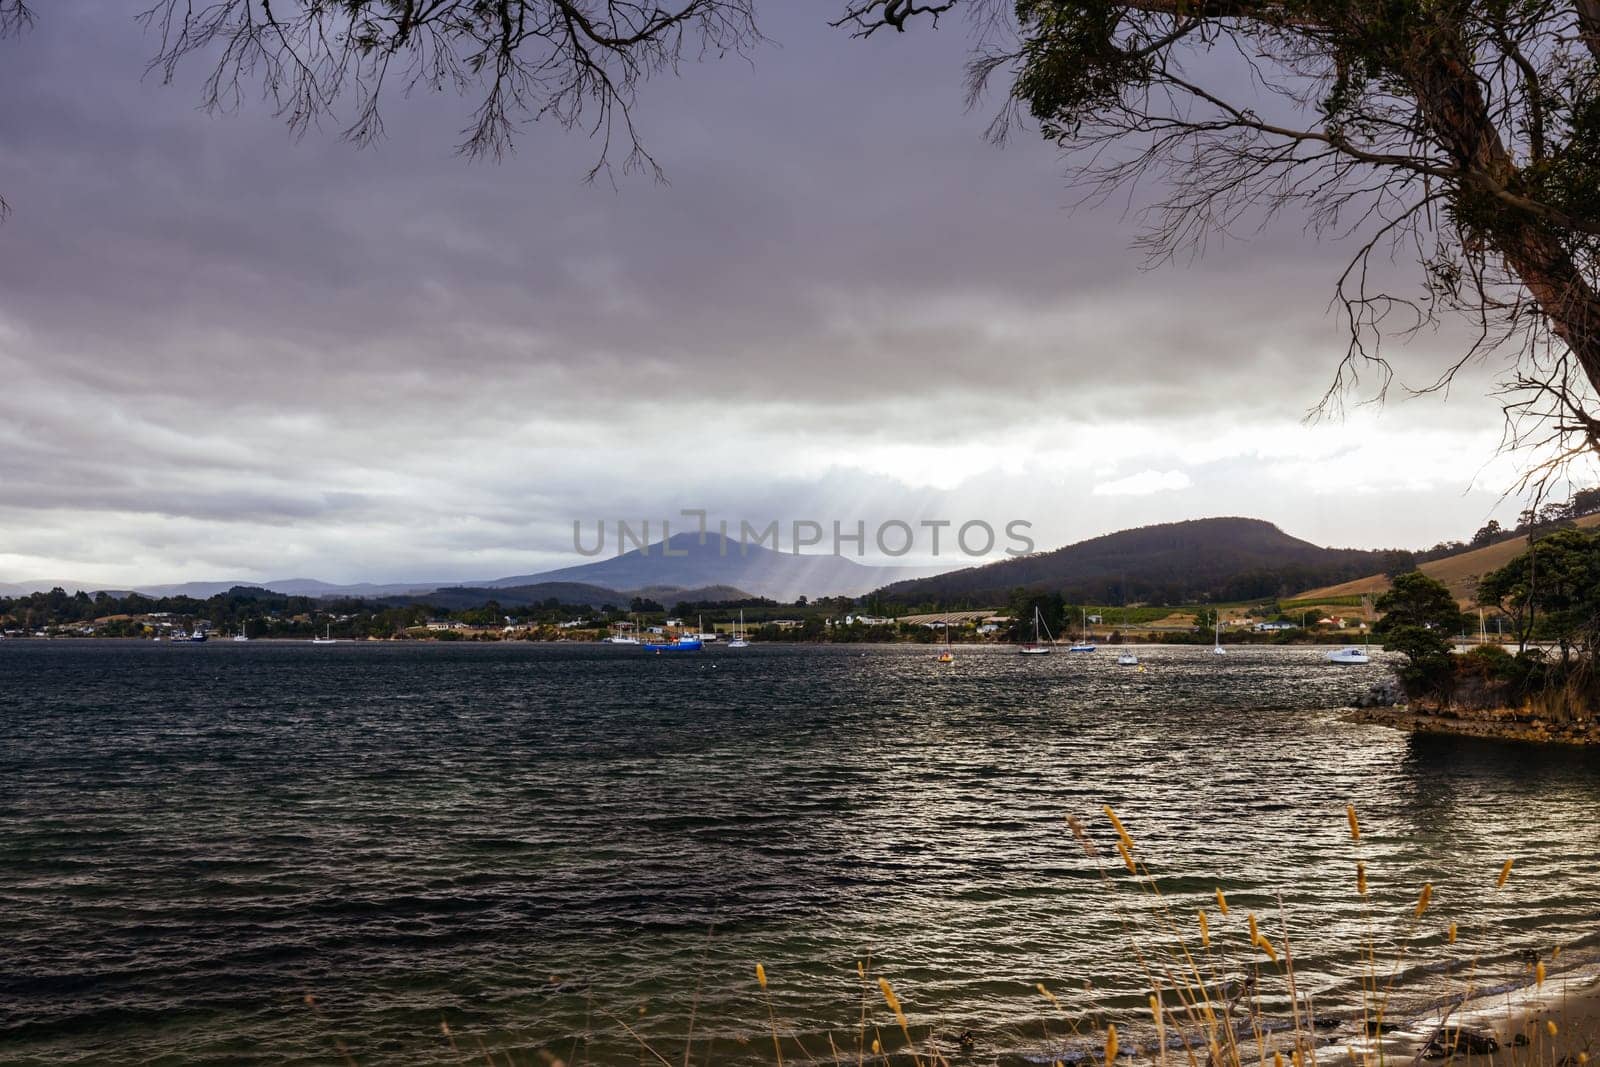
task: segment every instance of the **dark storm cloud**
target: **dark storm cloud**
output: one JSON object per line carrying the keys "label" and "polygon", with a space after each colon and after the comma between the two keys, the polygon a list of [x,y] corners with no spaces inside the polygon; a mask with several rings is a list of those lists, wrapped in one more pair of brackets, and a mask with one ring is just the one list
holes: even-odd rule
{"label": "dark storm cloud", "polygon": [[[743,62],[701,65],[647,87],[637,119],[671,182],[582,183],[598,146],[545,125],[528,128],[504,165],[467,164],[450,153],[469,104],[447,97],[391,101],[386,143],[360,152],[329,128],[294,141],[259,100],[222,119],[197,112],[199,65],[170,87],[141,76],[152,47],[123,10],[71,2],[46,10],[32,35],[0,45],[0,189],[16,210],[0,234],[0,349],[3,498],[12,532],[0,546],[0,573],[52,560],[122,558],[134,563],[279,571],[261,527],[299,523],[304,541],[287,547],[323,576],[387,578],[438,561],[507,572],[561,547],[563,526],[576,515],[669,512],[678,505],[795,513],[872,501],[924,511],[959,484],[970,506],[1004,508],[1003,491],[1034,495],[976,450],[1102,448],[1109,432],[1121,446],[1052,473],[1064,494],[1134,474],[1116,455],[1144,449],[1163,471],[1183,461],[1183,441],[1252,425],[1266,438],[1292,433],[1344,350],[1336,319],[1324,313],[1337,252],[1305,243],[1291,225],[1188,266],[1143,273],[1120,209],[1074,212],[1053,149],[1025,135],[1003,151],[982,141],[987,114],[962,111],[961,70],[970,42],[957,29],[852,42],[814,5],[772,6],[763,16],[775,43]],[[1484,412],[1465,404],[1413,416],[1442,432],[1477,433]],[[648,459],[684,446],[709,460],[669,486]],[[148,517],[102,538],[82,534],[105,511]],[[1290,495],[1282,521],[1320,514]],[[1446,338],[1417,346],[1424,363],[1450,348]],[[99,546],[73,558],[49,545]],[[174,554],[194,522],[194,551]]]}

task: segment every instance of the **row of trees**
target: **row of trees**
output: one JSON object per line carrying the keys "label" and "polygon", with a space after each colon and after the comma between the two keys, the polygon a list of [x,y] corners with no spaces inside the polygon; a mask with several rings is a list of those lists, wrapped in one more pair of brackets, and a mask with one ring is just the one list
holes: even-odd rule
{"label": "row of trees", "polygon": [[1497,647],[1480,649],[1465,658],[1451,655],[1451,637],[1469,626],[1447,586],[1417,571],[1399,576],[1376,606],[1385,615],[1374,630],[1385,639],[1385,647],[1405,653],[1408,662],[1399,672],[1409,694],[1431,702],[1521,707],[1531,705],[1549,717],[1590,718],[1600,709],[1600,673],[1595,668],[1600,649],[1600,532],[1568,527],[1547,533],[1505,566],[1482,577],[1476,590],[1479,604],[1496,607],[1509,622],[1519,646],[1515,656]]}

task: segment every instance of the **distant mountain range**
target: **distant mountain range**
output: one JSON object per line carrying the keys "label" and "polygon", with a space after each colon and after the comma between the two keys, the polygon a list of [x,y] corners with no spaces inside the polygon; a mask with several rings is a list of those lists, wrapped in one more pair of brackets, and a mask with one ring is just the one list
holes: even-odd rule
{"label": "distant mountain range", "polygon": [[1061,592],[1069,599],[1105,604],[1191,602],[1197,600],[1240,600],[1289,595],[1309,587],[1347,581],[1382,569],[1387,552],[1326,548],[1292,537],[1267,521],[1247,518],[1212,518],[1149,526],[1109,534],[1051,551],[890,585],[877,590],[877,597],[891,604],[954,606],[958,604],[1003,605],[1017,587],[1032,592]]}
{"label": "distant mountain range", "polygon": [[[235,580],[135,587],[154,597],[184,595],[202,599],[238,586],[263,587],[282,594],[321,597],[405,598],[444,607],[471,606],[492,598],[510,607],[555,599],[565,604],[624,605],[639,595],[671,608],[675,603],[765,597],[785,602],[804,596],[876,594],[887,606],[1001,606],[1015,590],[1061,592],[1070,599],[1103,604],[1240,600],[1292,595],[1304,589],[1329,586],[1384,571],[1391,552],[1321,547],[1289,535],[1267,521],[1247,518],[1210,518],[1142,527],[1101,536],[1051,551],[958,570],[869,565],[835,555],[800,555],[737,542],[717,534],[683,533],[628,553],[544,572],[481,581],[338,585],[310,579],[257,582]],[[93,592],[98,587],[63,581],[0,585],[0,593],[10,595],[55,587]]]}
{"label": "distant mountain range", "polygon": [[[288,595],[319,597],[409,598],[430,603],[458,600],[470,590],[479,590],[476,603],[484,602],[483,589],[507,606],[556,598],[569,604],[625,603],[635,595],[657,600],[669,607],[675,602],[762,597],[789,602],[800,596],[858,595],[884,585],[939,572],[940,568],[868,565],[835,555],[798,555],[756,545],[745,545],[716,533],[684,533],[628,553],[546,572],[478,581],[336,584],[305,578],[270,581],[231,580],[152,585],[105,591],[120,593],[135,591],[153,597],[186,596],[202,599],[242,586],[261,588]],[[105,587],[65,579],[0,584],[0,595],[15,596],[58,587],[71,591],[97,592]]]}
{"label": "distant mountain range", "polygon": [[491,588],[528,585],[537,582],[580,582],[621,590],[643,589],[652,586],[694,587],[724,584],[779,601],[790,601],[800,596],[859,595],[880,586],[937,572],[941,568],[873,566],[835,555],[798,555],[755,545],[747,545],[715,533],[682,533],[643,549],[585,564],[537,574],[511,577],[484,584]]}

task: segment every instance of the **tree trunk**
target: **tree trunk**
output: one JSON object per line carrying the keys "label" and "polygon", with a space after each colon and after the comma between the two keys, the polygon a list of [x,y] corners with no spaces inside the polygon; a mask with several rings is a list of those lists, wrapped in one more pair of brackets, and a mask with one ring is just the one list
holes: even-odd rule
{"label": "tree trunk", "polygon": [[[1490,117],[1478,76],[1468,61],[1468,47],[1452,26],[1442,25],[1433,34],[1433,48],[1417,50],[1403,66],[1425,118],[1465,176],[1461,186],[1464,199],[1473,206],[1482,205],[1490,220],[1478,234],[1500,253],[1509,269],[1521,280],[1548,319],[1554,333],[1569,347],[1593,387],[1600,394],[1600,295],[1547,224],[1510,203],[1496,199],[1496,191],[1512,187],[1518,170]],[[1591,26],[1600,34],[1600,0],[1576,0],[1586,35]],[[1600,49],[1600,36],[1592,41]]]}
{"label": "tree trunk", "polygon": [[1600,296],[1553,234],[1530,220],[1496,235],[1493,240],[1511,268],[1526,286],[1550,322],[1554,332],[1570,349],[1592,385],[1600,393]]}

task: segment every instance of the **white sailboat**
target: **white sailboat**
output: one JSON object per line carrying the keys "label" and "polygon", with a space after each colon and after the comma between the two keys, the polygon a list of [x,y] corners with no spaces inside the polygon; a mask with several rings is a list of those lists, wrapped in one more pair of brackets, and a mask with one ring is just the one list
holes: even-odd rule
{"label": "white sailboat", "polygon": [[1069,647],[1068,651],[1074,653],[1091,653],[1097,651],[1097,647],[1093,642],[1088,626],[1086,608],[1081,609],[1083,633],[1082,641],[1074,644]]}
{"label": "white sailboat", "polygon": [[742,608],[739,615],[739,622],[733,637],[728,643],[727,647],[732,648],[744,648],[750,646],[745,634],[744,616]]}
{"label": "white sailboat", "polygon": [[[1138,656],[1131,650],[1126,649],[1121,651],[1117,659],[1117,664],[1123,666],[1137,666],[1139,662]],[[1124,631],[1126,631],[1127,625],[1127,620],[1125,616],[1124,625]],[[1126,640],[1126,633],[1124,633],[1124,640]]]}
{"label": "white sailboat", "polygon": [[954,657],[953,653],[949,647],[948,628],[948,618],[943,619],[944,635],[944,645],[936,658],[937,662],[944,664],[954,663]]}
{"label": "white sailboat", "polygon": [[319,645],[337,643],[337,639],[331,638],[331,624],[327,625],[324,637],[313,637],[311,643]]}
{"label": "white sailboat", "polygon": [[1221,656],[1226,654],[1226,650],[1220,645],[1220,632],[1221,620],[1219,612],[1213,623],[1214,641],[1212,652],[1213,656]]}
{"label": "white sailboat", "polygon": [[235,642],[246,642],[250,640],[247,630],[247,621],[241,624],[240,631],[230,639]]}
{"label": "white sailboat", "polygon": [[[1042,616],[1039,608],[1036,604],[1034,614],[1034,628],[1035,632],[1033,641],[1020,646],[1019,653],[1025,655],[1039,655],[1052,653],[1055,641],[1042,622]],[[1040,641],[1041,628],[1049,640],[1046,644]]]}

